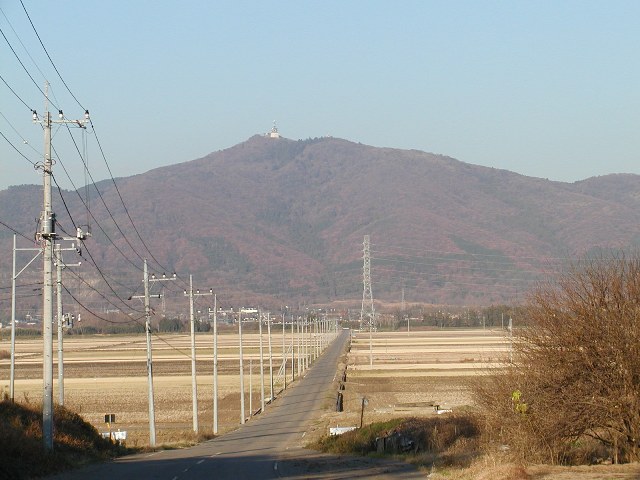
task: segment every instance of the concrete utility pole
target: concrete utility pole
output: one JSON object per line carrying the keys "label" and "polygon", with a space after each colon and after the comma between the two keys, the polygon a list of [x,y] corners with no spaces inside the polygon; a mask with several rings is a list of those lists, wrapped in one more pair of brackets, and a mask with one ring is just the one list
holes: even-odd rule
{"label": "concrete utility pole", "polygon": [[147,366],[148,388],[149,422],[150,436],[149,443],[150,447],[155,447],[156,443],[155,410],[154,401],[153,378],[152,355],[151,329],[151,325],[150,321],[151,317],[150,298],[161,298],[160,294],[150,295],[149,283],[176,280],[176,274],[174,273],[172,278],[168,278],[163,274],[162,278],[155,278],[155,274],[149,279],[147,261],[145,257],[143,272],[144,296],[132,296],[131,298],[144,298],[146,343],[147,349]]}
{"label": "concrete utility pole", "polygon": [[78,266],[82,263],[70,264],[64,264],[62,257],[62,251],[78,251],[73,244],[71,248],[61,248],[61,245],[58,243],[55,250],[57,279],[57,290],[56,294],[57,298],[57,323],[58,328],[57,332],[58,352],[58,383],[59,403],[62,407],[64,404],[64,367],[63,344],[63,330],[64,324],[62,298],[62,270],[68,266]]}
{"label": "concrete utility pole", "polygon": [[261,412],[264,412],[265,406],[265,398],[264,375],[263,348],[262,322],[262,315],[260,311],[258,312],[259,334],[259,352],[260,358],[259,362],[260,372],[260,380],[261,402]]}
{"label": "concrete utility pole", "polygon": [[270,384],[270,397],[269,402],[273,401],[274,395],[274,385],[273,368],[272,345],[271,332],[271,328],[270,313],[267,313],[267,318],[268,340],[269,362]]}
{"label": "concrete utility pole", "polygon": [[[15,380],[15,345],[16,311],[16,280],[21,273],[30,265],[34,262],[43,251],[42,248],[16,248],[16,236],[14,233],[13,240],[13,259],[12,282],[11,327],[11,339],[10,382],[10,398],[11,402],[14,402],[15,394],[14,388]],[[31,260],[16,274],[16,251],[35,251],[37,252]]]}
{"label": "concrete utility pole", "polygon": [[[296,347],[298,350],[297,354],[298,353],[297,357],[298,361],[298,378],[300,378],[300,374],[302,370],[302,351],[300,348],[300,317],[296,317]],[[290,381],[293,381],[293,377],[292,380]]]}
{"label": "concrete utility pole", "polygon": [[[52,120],[48,107],[48,81],[45,85],[45,110],[43,119],[39,120],[37,112],[33,111],[33,123],[41,123],[44,133],[44,162],[36,167],[43,170],[43,208],[40,218],[40,229],[37,236],[43,247],[43,311],[42,315],[43,325],[43,424],[42,431],[45,450],[53,450],[53,304],[53,250],[57,235],[55,231],[56,217],[52,207],[52,187],[51,182],[53,162],[51,152],[51,124],[73,124],[85,129],[85,123],[89,121],[89,114],[86,110],[84,120],[65,120],[62,110],[59,110],[59,120]],[[78,232],[79,239],[82,232]]]}
{"label": "concrete utility pole", "polygon": [[213,433],[217,435],[218,431],[218,370],[217,325],[217,295],[214,293],[214,301],[213,334],[213,350],[214,348],[213,357]]}
{"label": "concrete utility pole", "polygon": [[244,379],[243,356],[242,329],[242,309],[240,308],[238,312],[238,320],[239,342],[239,353],[240,395],[241,424],[245,424],[245,400]]}
{"label": "concrete utility pole", "polygon": [[295,338],[294,331],[294,319],[292,314],[291,319],[291,381],[293,384],[295,377],[295,369],[294,364],[295,360],[294,339]]}
{"label": "concrete utility pole", "polygon": [[197,435],[198,431],[198,412],[197,389],[196,360],[195,331],[194,302],[194,296],[210,296],[214,294],[212,289],[205,293],[201,293],[198,289],[194,294],[193,287],[193,279],[191,274],[190,277],[189,292],[184,291],[184,295],[189,297],[190,305],[190,322],[191,344],[192,385],[192,398],[193,420],[193,430]]}
{"label": "concrete utility pole", "polygon": [[287,373],[286,366],[287,362],[286,351],[286,342],[285,319],[285,312],[282,315],[282,348],[283,370],[283,390],[286,390],[287,386],[287,379],[286,377]]}
{"label": "concrete utility pole", "polygon": [[249,358],[249,417],[250,419],[253,415],[252,396],[252,358]]}

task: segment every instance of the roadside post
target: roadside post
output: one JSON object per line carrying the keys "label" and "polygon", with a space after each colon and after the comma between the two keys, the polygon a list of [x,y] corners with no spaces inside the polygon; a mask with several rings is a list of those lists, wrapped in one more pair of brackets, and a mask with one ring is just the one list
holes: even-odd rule
{"label": "roadside post", "polygon": [[108,426],[109,432],[109,439],[112,440],[112,425],[116,422],[115,418],[115,414],[105,414],[104,417],[105,424],[109,425]]}

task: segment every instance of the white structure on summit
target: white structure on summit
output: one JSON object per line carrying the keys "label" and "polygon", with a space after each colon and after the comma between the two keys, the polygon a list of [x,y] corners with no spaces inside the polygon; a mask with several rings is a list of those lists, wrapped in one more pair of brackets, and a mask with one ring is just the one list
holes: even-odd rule
{"label": "white structure on summit", "polygon": [[267,135],[268,137],[273,138],[280,138],[280,134],[279,133],[276,125],[276,121],[274,120],[272,129],[271,130]]}

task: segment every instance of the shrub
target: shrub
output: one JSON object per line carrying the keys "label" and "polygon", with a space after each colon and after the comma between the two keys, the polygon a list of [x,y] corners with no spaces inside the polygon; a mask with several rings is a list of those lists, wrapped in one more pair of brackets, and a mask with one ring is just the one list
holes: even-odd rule
{"label": "shrub", "polygon": [[608,450],[614,462],[640,461],[640,256],[629,257],[619,254],[614,257],[585,260],[573,266],[556,281],[541,285],[530,298],[526,310],[530,326],[514,333],[514,363],[497,372],[483,384],[478,382],[475,387],[478,404],[482,407],[489,445],[508,445],[511,452],[523,460],[563,463],[585,459],[585,454],[576,455],[575,445],[593,438]]}

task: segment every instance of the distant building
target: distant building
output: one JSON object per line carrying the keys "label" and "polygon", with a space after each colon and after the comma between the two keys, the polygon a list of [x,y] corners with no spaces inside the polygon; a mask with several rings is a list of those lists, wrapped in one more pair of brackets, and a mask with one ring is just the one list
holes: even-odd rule
{"label": "distant building", "polygon": [[274,119],[272,130],[266,135],[270,138],[280,138],[280,135],[276,126],[276,123]]}

